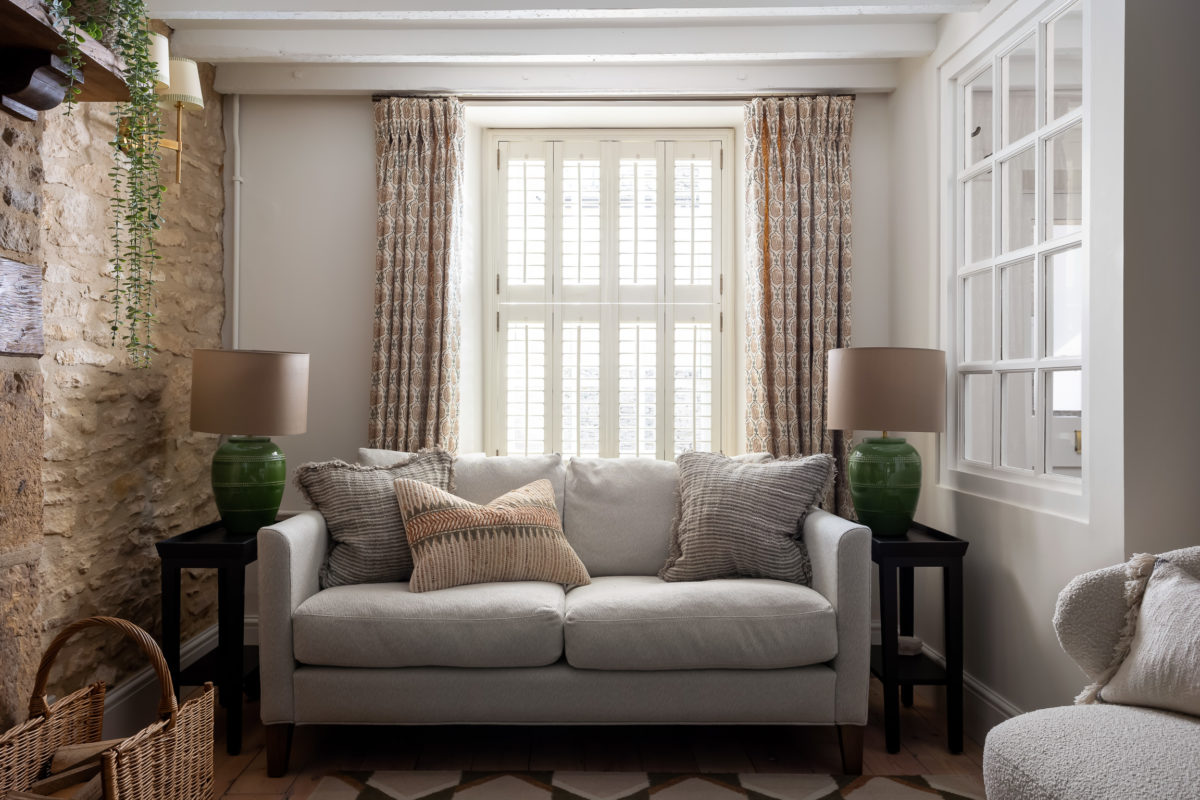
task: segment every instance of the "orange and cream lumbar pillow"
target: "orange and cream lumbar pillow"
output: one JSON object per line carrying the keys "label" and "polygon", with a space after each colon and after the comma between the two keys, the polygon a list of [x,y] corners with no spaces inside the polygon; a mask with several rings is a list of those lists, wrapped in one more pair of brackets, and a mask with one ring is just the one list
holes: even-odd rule
{"label": "orange and cream lumbar pillow", "polygon": [[579,585],[591,583],[588,573],[564,535],[551,481],[539,480],[509,492],[485,505],[477,505],[423,482],[401,478],[394,483],[405,532],[415,561],[409,590],[421,592],[474,583],[529,580]]}

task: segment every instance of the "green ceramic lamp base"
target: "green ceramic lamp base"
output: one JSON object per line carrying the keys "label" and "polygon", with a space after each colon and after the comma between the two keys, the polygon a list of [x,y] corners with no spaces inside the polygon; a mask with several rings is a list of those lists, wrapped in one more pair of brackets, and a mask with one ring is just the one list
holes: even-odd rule
{"label": "green ceramic lamp base", "polygon": [[267,437],[232,436],[217,450],[212,462],[212,478],[215,502],[227,532],[238,534],[250,534],[275,521],[282,498],[286,481],[286,459],[281,449]]}
{"label": "green ceramic lamp base", "polygon": [[918,501],[921,487],[921,460],[917,451],[903,438],[885,437],[867,437],[853,449],[847,466],[851,494],[859,521],[870,528],[876,537],[904,537],[911,525]]}

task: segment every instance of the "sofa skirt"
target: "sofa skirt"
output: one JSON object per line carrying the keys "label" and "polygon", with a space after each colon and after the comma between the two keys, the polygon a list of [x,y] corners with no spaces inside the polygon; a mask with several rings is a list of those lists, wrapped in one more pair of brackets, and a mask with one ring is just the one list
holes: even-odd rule
{"label": "sofa skirt", "polygon": [[548,667],[499,669],[435,668],[370,669],[298,666],[293,678],[295,724],[834,724],[837,673],[826,664],[784,669],[744,670],[615,671],[576,669],[561,661]]}

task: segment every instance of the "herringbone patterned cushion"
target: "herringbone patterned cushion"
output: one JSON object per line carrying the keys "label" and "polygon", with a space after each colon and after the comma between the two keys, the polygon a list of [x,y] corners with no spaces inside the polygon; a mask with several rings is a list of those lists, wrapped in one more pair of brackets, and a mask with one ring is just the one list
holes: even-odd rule
{"label": "herringbone patterned cushion", "polygon": [[395,502],[393,484],[399,476],[414,479],[442,489],[453,487],[453,455],[440,449],[415,453],[407,463],[385,467],[366,467],[335,461],[304,464],[297,469],[296,482],[305,497],[324,517],[332,542],[319,574],[321,588],[352,584],[406,581],[412,572],[413,563],[400,514]]}
{"label": "herringbone patterned cushion", "polygon": [[811,565],[805,544],[801,538],[803,521],[810,507],[824,494],[835,471],[834,457],[825,454],[796,459],[781,459],[763,463],[746,463],[715,453],[693,451],[682,454],[676,459],[680,473],[680,510],[672,531],[668,558],[658,577],[666,581],[687,581],[737,577],[770,578],[808,585],[811,580]]}
{"label": "herringbone patterned cushion", "polygon": [[424,483],[398,477],[394,488],[415,564],[409,587],[411,591],[422,592],[471,583],[530,580],[576,585],[590,584],[588,573],[564,536],[551,482],[543,478],[507,493],[485,505],[474,504]]}

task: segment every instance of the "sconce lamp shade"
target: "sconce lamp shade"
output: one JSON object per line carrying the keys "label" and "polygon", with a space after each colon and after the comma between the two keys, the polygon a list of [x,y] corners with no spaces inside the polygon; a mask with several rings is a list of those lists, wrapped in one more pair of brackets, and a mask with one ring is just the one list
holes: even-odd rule
{"label": "sconce lamp shade", "polygon": [[203,94],[200,81],[198,67],[195,61],[186,58],[170,57],[169,62],[170,77],[168,90],[159,93],[162,101],[170,105],[182,103],[183,109],[197,111],[202,110],[204,106]]}
{"label": "sconce lamp shade", "polygon": [[858,347],[835,349],[828,353],[828,407],[827,427],[836,430],[867,430],[925,432],[940,432],[944,429],[946,357],[942,350],[890,347]]}
{"label": "sconce lamp shade", "polygon": [[259,436],[300,434],[306,432],[309,367],[309,354],[263,351],[198,349],[193,352],[193,373],[191,415],[191,430],[213,433]]}
{"label": "sconce lamp shade", "polygon": [[169,46],[167,37],[159,33],[149,32],[150,44],[150,55],[157,67],[157,76],[155,89],[160,91],[170,86]]}

